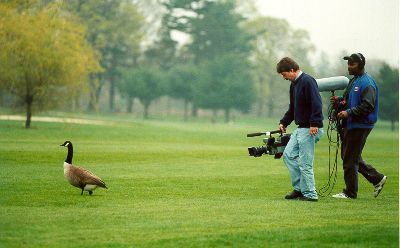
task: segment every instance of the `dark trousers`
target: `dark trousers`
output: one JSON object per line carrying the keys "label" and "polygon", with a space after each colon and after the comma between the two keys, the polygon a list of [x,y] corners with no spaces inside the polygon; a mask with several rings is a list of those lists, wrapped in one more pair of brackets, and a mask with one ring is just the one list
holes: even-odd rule
{"label": "dark trousers", "polygon": [[368,136],[372,129],[357,128],[355,129],[349,129],[351,130],[344,129],[341,133],[342,146],[341,149],[341,155],[343,162],[344,176],[344,180],[346,185],[346,189],[344,189],[344,193],[348,196],[352,198],[357,198],[358,186],[358,172],[360,172],[371,184],[375,185],[379,183],[382,179],[384,175],[378,172],[373,166],[366,163],[362,158],[362,151],[366,142]]}

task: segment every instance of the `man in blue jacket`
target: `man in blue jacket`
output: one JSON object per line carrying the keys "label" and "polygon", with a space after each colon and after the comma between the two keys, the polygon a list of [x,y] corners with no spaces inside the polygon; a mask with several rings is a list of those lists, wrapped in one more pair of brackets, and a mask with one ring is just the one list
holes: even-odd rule
{"label": "man in blue jacket", "polygon": [[343,127],[341,134],[343,167],[344,171],[344,177],[346,188],[340,193],[333,195],[336,198],[357,198],[358,186],[358,172],[360,172],[370,183],[374,185],[374,196],[377,197],[381,191],[386,181],[387,177],[377,171],[373,166],[368,164],[362,159],[361,155],[368,136],[378,118],[379,102],[379,93],[377,85],[373,78],[364,71],[365,61],[365,57],[360,53],[356,53],[343,58],[348,61],[348,70],[349,74],[354,76],[350,81],[344,93],[343,97],[332,97],[330,101],[343,109],[338,114],[338,119],[342,119]]}
{"label": "man in blue jacket", "polygon": [[301,71],[298,64],[291,58],[285,57],[278,62],[277,67],[277,72],[286,80],[291,81],[290,90],[290,99],[289,108],[282,119],[280,121],[279,128],[282,132],[286,132],[286,127],[294,120],[298,127],[293,132],[283,154],[283,159],[288,168],[292,183],[293,191],[284,198],[287,199],[297,199],[307,201],[318,201],[318,196],[316,190],[313,169],[313,164],[315,143],[319,140],[323,133],[323,124],[322,103],[317,84],[315,79],[309,75]]}

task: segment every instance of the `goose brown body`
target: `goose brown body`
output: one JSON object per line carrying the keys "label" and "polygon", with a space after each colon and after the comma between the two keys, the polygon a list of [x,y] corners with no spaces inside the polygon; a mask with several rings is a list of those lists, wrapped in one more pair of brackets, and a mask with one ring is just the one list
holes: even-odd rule
{"label": "goose brown body", "polygon": [[97,187],[107,188],[103,180],[97,176],[93,173],[83,168],[72,165],[73,149],[72,143],[70,141],[66,141],[60,146],[64,146],[68,148],[68,154],[66,159],[64,163],[64,176],[70,184],[81,189],[82,190],[81,195],[82,195],[84,190],[89,192],[90,196]]}
{"label": "goose brown body", "polygon": [[97,187],[107,188],[104,182],[97,176],[91,172],[81,167],[74,166],[65,162],[64,163],[64,175],[67,180],[70,184],[74,186],[82,189],[89,185],[98,186],[94,188],[98,188]]}

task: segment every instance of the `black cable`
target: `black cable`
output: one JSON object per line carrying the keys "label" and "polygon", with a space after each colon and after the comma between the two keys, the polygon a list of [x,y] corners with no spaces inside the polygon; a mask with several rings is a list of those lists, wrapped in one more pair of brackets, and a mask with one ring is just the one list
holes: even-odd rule
{"label": "black cable", "polygon": [[[340,137],[341,125],[340,121],[336,118],[337,112],[335,106],[331,103],[328,108],[328,120],[327,135],[329,144],[328,147],[328,181],[326,185],[321,188],[317,191],[319,196],[324,197],[329,196],[332,192],[337,180],[337,161],[340,144]],[[331,148],[334,147],[335,151],[335,155],[333,164],[331,169]],[[332,139],[335,132],[336,134],[336,141]]]}

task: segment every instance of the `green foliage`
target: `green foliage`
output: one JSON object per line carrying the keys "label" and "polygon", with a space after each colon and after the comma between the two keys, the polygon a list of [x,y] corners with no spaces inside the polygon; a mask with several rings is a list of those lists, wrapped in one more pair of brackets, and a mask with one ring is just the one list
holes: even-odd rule
{"label": "green foliage", "polygon": [[204,1],[201,8],[195,9],[196,14],[195,17],[189,18],[190,22],[190,27],[189,32],[192,38],[192,42],[189,46],[189,50],[193,55],[196,63],[200,63],[204,61],[212,60],[213,58],[228,54],[235,54],[246,59],[250,51],[250,47],[249,43],[250,37],[245,30],[240,28],[240,24],[244,19],[243,17],[235,12],[235,5],[234,1]]}
{"label": "green foliage", "polygon": [[171,97],[179,99],[179,98],[183,99],[187,101],[192,101],[194,97],[195,86],[198,81],[199,73],[199,69],[190,63],[185,65],[177,65],[168,71],[168,93]]}
{"label": "green foliage", "polygon": [[[227,121],[229,121],[229,110],[236,109],[243,111],[248,111],[254,98],[254,88],[252,79],[249,72],[251,68],[247,62],[250,50],[249,40],[251,37],[240,25],[244,18],[235,11],[235,1],[209,1],[187,0],[167,0],[161,2],[166,10],[162,18],[160,32],[160,39],[146,51],[146,63],[154,65],[163,70],[170,69],[169,74],[170,89],[168,94],[175,98],[185,99],[185,117],[186,115],[188,102],[192,101],[192,110],[194,114],[198,107],[215,110],[224,109]],[[172,40],[170,33],[175,30],[181,31],[191,36],[191,42],[180,50],[177,50],[176,42]],[[187,63],[193,63],[198,67],[187,66],[181,67],[182,62]],[[193,80],[194,73],[197,79]]]}
{"label": "green foliage", "polygon": [[188,50],[192,55],[194,62],[201,69],[200,78],[196,86],[194,106],[214,110],[223,109],[225,112],[225,120],[229,121],[230,109],[237,109],[241,111],[248,111],[255,95],[254,90],[253,82],[249,72],[250,68],[247,61],[250,53],[250,46],[249,41],[251,37],[240,25],[244,18],[239,14],[235,12],[235,1],[204,1],[195,8],[196,4],[190,5],[189,10],[195,13],[193,16],[186,17],[187,22],[186,29],[181,29],[191,35],[192,41],[188,46]]}
{"label": "green foliage", "polygon": [[[314,48],[306,31],[292,28],[286,20],[259,16],[253,1],[237,0],[233,1],[219,0],[118,0],[114,1],[82,0],[56,1],[52,0],[2,0],[0,10],[0,42],[1,102],[11,102],[7,107],[14,106],[15,95],[19,95],[18,102],[27,104],[33,100],[37,109],[49,108],[60,101],[60,95],[71,100],[74,106],[87,101],[80,93],[90,90],[89,110],[98,110],[100,96],[109,96],[110,111],[114,111],[115,86],[118,81],[121,95],[128,100],[128,112],[130,112],[133,100],[141,92],[141,102],[147,106],[160,95],[145,90],[143,83],[136,86],[135,80],[127,81],[120,73],[128,71],[142,71],[146,66],[162,81],[164,94],[176,99],[184,99],[185,120],[187,120],[188,106],[192,106],[192,113],[195,117],[198,108],[210,109],[216,114],[218,110],[224,110],[227,122],[232,108],[246,113],[256,103],[256,114],[260,116],[266,115],[270,117],[280,115],[287,106],[289,84],[275,70],[276,63],[284,56],[291,56],[299,63],[302,70],[316,77],[346,75],[346,66],[340,56],[337,62],[329,63],[326,54],[322,54],[317,67],[311,67],[310,56]],[[381,112],[382,118],[397,121],[396,108],[391,108],[398,97],[387,89],[394,87],[386,85],[393,80],[383,75],[394,73],[388,71],[377,77],[383,61],[368,60],[367,71],[379,79],[378,84],[382,82],[383,92]],[[176,30],[188,35],[187,44],[179,44],[175,39]],[[26,91],[32,92],[32,85],[36,86],[34,96]],[[107,83],[109,92],[101,91]],[[16,83],[27,81],[28,77],[30,84]],[[19,94],[10,95],[10,89]],[[327,92],[325,104],[329,97]]]}
{"label": "green foliage", "polygon": [[[236,109],[245,112],[249,111],[250,108],[255,99],[254,85],[252,79],[248,62],[239,56],[232,54],[225,55],[215,58],[204,64],[203,70],[200,76],[200,81],[196,89],[195,101],[198,106],[203,108],[216,110],[221,109],[225,110],[227,115],[231,109]],[[229,121],[229,116],[226,116],[226,121]]]}
{"label": "green foliage", "polygon": [[392,124],[392,131],[394,131],[394,122],[398,122],[399,116],[399,70],[396,68],[391,68],[388,64],[384,64],[380,69],[377,80],[380,95],[379,96],[379,115],[382,119],[386,120],[390,120]]}
{"label": "green foliage", "polygon": [[148,109],[152,101],[165,94],[166,90],[164,75],[158,70],[154,68],[148,67],[140,67],[135,69],[129,70],[122,72],[122,79],[120,85],[121,92],[129,97],[136,97],[140,100],[144,107],[144,118],[148,118]]}
{"label": "green foliage", "polygon": [[[87,39],[92,46],[98,53],[102,67],[105,71],[98,75],[98,82],[92,81],[91,84],[92,91],[99,91],[106,82],[110,82],[110,111],[114,110],[115,83],[120,77],[119,72],[123,69],[135,66],[140,55],[140,45],[143,38],[143,32],[142,28],[144,20],[142,15],[134,4],[128,0],[107,1],[89,0],[86,1],[78,0],[65,1],[66,9],[78,16],[80,20],[86,25],[88,30]],[[91,109],[95,108],[98,102],[98,96],[94,95],[94,98],[91,102]]]}
{"label": "green foliage", "polygon": [[177,59],[176,50],[177,42],[172,39],[169,31],[163,31],[160,40],[157,41],[150,47],[145,51],[145,64],[150,64],[161,69],[165,71],[171,68],[175,64]]}
{"label": "green foliage", "polygon": [[[271,117],[277,115],[283,115],[281,109],[286,108],[288,103],[288,95],[289,83],[283,81],[282,77],[276,72],[276,63],[283,57],[288,56],[294,58],[299,64],[302,70],[312,75],[313,71],[310,61],[309,55],[314,49],[310,41],[307,31],[293,29],[286,20],[269,17],[259,17],[245,23],[244,26],[251,35],[255,37],[252,41],[253,46],[251,60],[254,66],[253,70],[257,91],[257,115],[263,116],[267,106],[267,116]],[[279,112],[275,111],[279,108]]]}
{"label": "green foliage", "polygon": [[84,83],[89,73],[99,71],[100,67],[92,49],[85,40],[85,29],[79,24],[69,19],[57,4],[52,4],[40,9],[31,9],[31,11],[19,11],[19,5],[0,4],[0,82],[11,92],[17,96],[20,102],[27,107],[27,116],[26,127],[30,127],[30,118],[32,114],[32,107],[35,106],[37,110],[54,107],[68,97],[84,90]]}
{"label": "green foliage", "polygon": [[[260,144],[261,139],[244,137],[246,132],[267,129],[276,125],[276,120],[257,119],[252,121],[246,117],[246,123],[237,122],[233,125],[186,122],[132,121],[131,117],[122,118],[119,114],[109,126],[97,125],[80,125],[64,123],[37,123],[37,128],[28,131],[20,128],[21,123],[13,121],[0,121],[0,159],[1,163],[0,198],[0,247],[246,247],[399,247],[399,165],[399,150],[398,135],[387,135],[388,126],[380,127],[381,123],[373,130],[364,149],[363,158],[389,177],[378,199],[372,196],[373,187],[361,175],[359,181],[359,194],[357,200],[340,200],[330,197],[322,198],[317,202],[288,201],[283,198],[291,189],[288,172],[282,161],[266,155],[258,159],[246,156],[246,147]],[[63,162],[66,156],[65,148],[59,146],[68,137],[74,144],[74,163],[93,171],[105,181],[109,189],[97,189],[91,197],[86,193],[81,197],[79,189],[72,187],[63,177]],[[316,187],[321,188],[327,181],[328,142],[325,136],[316,146],[316,154],[314,163]],[[337,181],[334,192],[340,192],[344,185],[342,168],[339,164]]]}
{"label": "green foliage", "polygon": [[[164,15],[163,13],[161,20],[161,25],[158,31],[158,38],[154,41],[152,45],[147,48],[144,54],[145,56],[146,63],[148,63],[158,67],[163,70],[167,70],[174,66],[177,61],[177,48],[178,42],[172,39],[171,32],[178,29],[178,18],[174,14],[174,9],[186,6],[187,5],[182,5],[181,1],[163,1],[161,5],[165,7]],[[188,0],[184,0],[184,2],[190,2]]]}
{"label": "green foliage", "polygon": [[168,86],[167,94],[172,97],[178,99],[184,99],[184,120],[187,121],[188,119],[188,104],[193,101],[195,96],[196,86],[199,82],[200,74],[200,70],[192,64],[180,64],[176,65],[168,71],[167,80],[167,88]]}

